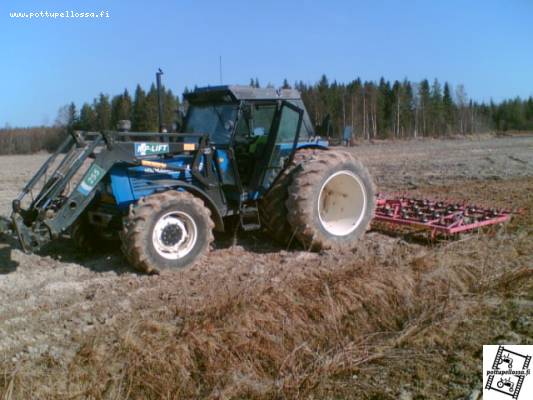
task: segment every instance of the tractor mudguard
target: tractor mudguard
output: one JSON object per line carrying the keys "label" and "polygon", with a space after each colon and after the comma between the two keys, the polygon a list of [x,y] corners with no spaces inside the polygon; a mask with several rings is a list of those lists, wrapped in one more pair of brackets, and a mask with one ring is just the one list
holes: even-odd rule
{"label": "tractor mudguard", "polygon": [[219,232],[224,232],[224,224],[222,215],[219,207],[216,202],[208,193],[194,185],[181,181],[176,181],[168,180],[168,186],[169,190],[178,190],[182,189],[202,199],[211,212],[211,217],[215,225],[215,230]]}
{"label": "tractor mudguard", "polygon": [[307,142],[299,143],[296,148],[296,150],[305,149],[312,149],[327,150],[331,150],[331,147],[328,147],[328,145],[327,141],[318,141],[316,142]]}

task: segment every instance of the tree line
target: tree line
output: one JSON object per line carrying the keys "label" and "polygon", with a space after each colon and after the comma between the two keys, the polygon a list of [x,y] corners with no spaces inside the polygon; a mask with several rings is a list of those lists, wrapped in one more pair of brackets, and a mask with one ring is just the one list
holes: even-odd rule
{"label": "tree line", "polygon": [[358,78],[348,83],[329,82],[325,74],[317,83],[310,85],[299,81],[293,86],[300,91],[310,114],[322,134],[338,137],[348,126],[355,139],[436,137],[454,135],[464,135],[491,131],[524,130],[533,130],[533,96],[526,100],[518,98],[504,101],[498,104],[492,101],[488,103],[474,101],[469,98],[463,85],[453,86],[447,82],[441,84],[436,78],[430,83],[426,78],[420,82],[412,82],[408,80],[390,82],[382,78],[378,82],[368,81],[363,82]]}
{"label": "tree line", "polygon": [[[131,120],[131,131],[143,132],[159,130],[158,101],[158,95],[156,87],[153,83],[147,92],[138,84],[132,97],[126,88],[123,93],[111,97],[102,93],[90,103],[84,103],[78,112],[76,105],[72,102],[60,109],[55,124],[75,130],[94,131],[116,130],[119,122],[123,120]],[[163,126],[170,130],[176,120],[179,98],[169,89],[162,87],[161,92]]]}
{"label": "tree line", "polygon": [[[454,87],[448,82],[440,83],[436,78],[431,82],[426,79],[416,83],[408,80],[390,82],[382,77],[378,82],[356,79],[348,83],[330,82],[324,74],[316,84],[307,84],[301,81],[295,83],[293,87],[300,91],[312,120],[320,133],[326,136],[340,138],[347,127],[354,139],[438,137],[486,132],[494,130],[533,130],[533,96],[526,100],[518,98],[504,101],[498,104],[478,102],[469,98],[462,83]],[[111,98],[102,93],[90,104],[84,103],[78,113],[74,103],[64,107],[60,112],[60,124],[76,129],[97,131],[115,129],[119,120],[131,120],[133,131],[158,131],[158,107],[156,86],[152,84],[147,93],[138,84],[132,98],[127,90]],[[180,98],[169,90],[162,88],[163,110],[163,124],[170,130],[176,119]],[[250,79],[250,86],[260,88],[259,79]],[[290,88],[291,84],[285,79],[281,88]]]}
{"label": "tree line", "polygon": [[66,134],[66,129],[60,126],[46,127],[14,128],[8,126],[0,130],[0,155],[17,154],[32,154],[41,151],[52,152],[61,144]]}
{"label": "tree line", "polygon": [[[364,140],[394,138],[399,139],[464,135],[494,131],[523,130],[533,130],[533,96],[527,99],[515,98],[498,102],[479,102],[469,98],[463,85],[452,86],[449,82],[440,83],[437,79],[414,82],[407,80],[391,82],[382,78],[378,81],[363,81],[359,78],[347,83],[331,82],[324,74],[318,82],[310,84],[299,81],[291,85],[285,78],[281,88],[295,88],[299,90],[319,134],[340,140],[346,129],[355,140]],[[41,150],[52,151],[70,130],[100,131],[117,129],[119,120],[131,120],[131,131],[159,131],[157,90],[153,83],[147,91],[138,84],[132,96],[127,89],[114,97],[101,93],[90,103],[83,103],[79,109],[73,102],[60,109],[53,127],[18,128],[14,129],[7,127],[0,130],[0,154],[32,153]],[[162,87],[163,123],[170,131],[177,118],[177,111],[181,98],[165,87]],[[249,86],[260,87],[259,79],[250,79]]]}

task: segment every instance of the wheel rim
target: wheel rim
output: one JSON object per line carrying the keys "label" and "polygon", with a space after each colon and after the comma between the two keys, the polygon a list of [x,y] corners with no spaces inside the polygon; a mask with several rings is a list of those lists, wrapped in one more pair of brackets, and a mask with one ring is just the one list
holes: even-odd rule
{"label": "wheel rim", "polygon": [[176,260],[184,257],[192,251],[197,239],[197,228],[196,224],[191,216],[181,211],[172,211],[159,218],[154,227],[152,237],[153,245],[157,253],[165,259]]}
{"label": "wheel rim", "polygon": [[353,232],[360,224],[364,217],[367,205],[367,199],[364,185],[360,179],[353,173],[347,170],[343,170],[335,173],[328,178],[322,186],[319,193],[318,202],[318,215],[323,228],[329,233],[336,236],[346,236]]}

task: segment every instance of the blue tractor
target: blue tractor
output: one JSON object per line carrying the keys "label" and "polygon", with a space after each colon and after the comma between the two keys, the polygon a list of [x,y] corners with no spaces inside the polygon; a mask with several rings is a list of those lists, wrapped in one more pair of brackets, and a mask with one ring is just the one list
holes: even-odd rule
{"label": "blue tractor", "polygon": [[27,184],[14,202],[10,224],[25,251],[34,252],[51,240],[64,235],[71,236],[80,248],[90,251],[98,245],[98,241],[110,236],[120,236],[124,255],[135,268],[147,273],[188,266],[207,252],[213,239],[213,231],[224,231],[229,216],[237,220],[244,231],[264,229],[281,243],[299,242],[308,250],[351,247],[369,225],[375,204],[373,183],[367,170],[347,152],[328,148],[328,143],[316,135],[299,93],[293,89],[281,90],[240,86],[219,86],[199,89],[185,95],[188,108],[178,132],[131,132],[127,130],[108,132],[73,132]]}

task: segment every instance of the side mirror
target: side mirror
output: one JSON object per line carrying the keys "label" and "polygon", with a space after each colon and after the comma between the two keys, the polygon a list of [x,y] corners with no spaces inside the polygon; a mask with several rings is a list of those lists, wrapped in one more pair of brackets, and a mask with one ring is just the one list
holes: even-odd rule
{"label": "side mirror", "polygon": [[235,125],[235,123],[231,120],[227,120],[224,125],[226,131],[231,132],[232,132]]}
{"label": "side mirror", "polygon": [[255,127],[253,130],[253,136],[256,137],[264,136],[265,135],[265,131],[264,127]]}

